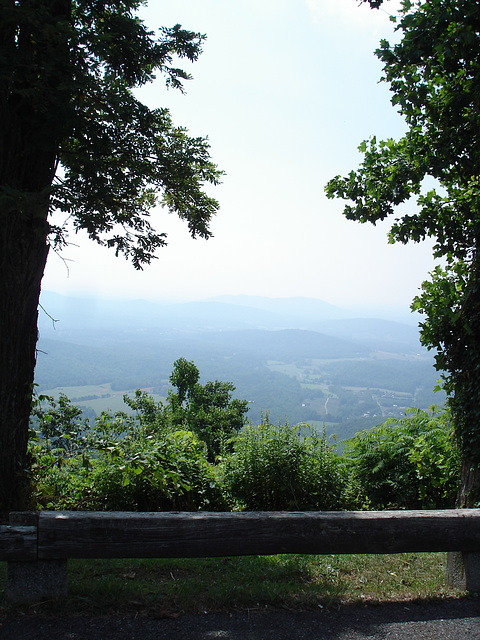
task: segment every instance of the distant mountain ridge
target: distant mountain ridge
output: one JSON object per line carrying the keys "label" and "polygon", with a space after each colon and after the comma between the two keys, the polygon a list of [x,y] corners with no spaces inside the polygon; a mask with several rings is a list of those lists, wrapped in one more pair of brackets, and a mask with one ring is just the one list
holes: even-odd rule
{"label": "distant mountain ridge", "polygon": [[[39,318],[40,335],[47,338],[75,341],[89,341],[93,335],[108,340],[111,332],[122,333],[125,339],[139,339],[154,340],[161,333],[250,330],[272,331],[293,329],[317,332],[338,338],[361,343],[377,349],[389,349],[408,345],[412,349],[419,349],[418,328],[408,324],[375,318],[357,318],[352,312],[319,300],[307,298],[269,298],[250,296],[223,296],[203,301],[179,303],[154,302],[142,300],[123,301],[91,298],[69,297],[47,291],[42,293],[41,303],[45,313],[40,309]],[[53,324],[52,317],[59,321]]]}
{"label": "distant mountain ridge", "polygon": [[355,317],[351,312],[318,299],[301,297],[279,298],[274,298],[242,295],[230,296],[225,295],[213,298],[212,301],[242,307],[247,307],[253,309],[258,309],[287,318],[294,318],[301,321],[303,317],[327,320]]}
{"label": "distant mountain ridge", "polygon": [[116,301],[69,297],[43,292],[39,320],[40,337],[35,380],[41,392],[65,390],[91,413],[110,408],[110,402],[120,402],[124,393],[140,388],[156,394],[157,399],[166,397],[173,362],[181,356],[194,361],[201,373],[202,381],[213,380],[231,381],[236,387],[237,397],[249,399],[249,419],[260,421],[267,411],[274,422],[288,420],[293,423],[316,421],[321,425],[326,421],[329,432],[347,435],[392,416],[401,416],[408,406],[426,407],[444,401],[432,393],[439,375],[433,368],[433,356],[420,346],[418,328],[404,323],[378,318],[355,317],[353,313],[318,300],[299,298],[278,299],[243,296],[225,296],[211,300],[182,303],[158,303],[140,300]]}

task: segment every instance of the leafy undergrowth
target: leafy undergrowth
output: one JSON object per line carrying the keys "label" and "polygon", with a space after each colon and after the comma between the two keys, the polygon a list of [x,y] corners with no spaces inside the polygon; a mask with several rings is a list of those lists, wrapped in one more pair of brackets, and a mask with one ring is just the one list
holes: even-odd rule
{"label": "leafy undergrowth", "polygon": [[292,610],[310,610],[320,607],[337,607],[347,604],[360,603],[371,604],[389,601],[433,600],[460,596],[464,593],[447,587],[445,577],[446,554],[419,553],[377,556],[373,555],[316,556],[286,555],[196,559],[156,560],[69,560],[69,596],[60,602],[46,601],[20,607],[6,604],[6,562],[0,568],[0,612],[4,615],[19,613],[32,613],[50,615],[140,613],[160,617],[176,616],[185,613],[282,608]]}

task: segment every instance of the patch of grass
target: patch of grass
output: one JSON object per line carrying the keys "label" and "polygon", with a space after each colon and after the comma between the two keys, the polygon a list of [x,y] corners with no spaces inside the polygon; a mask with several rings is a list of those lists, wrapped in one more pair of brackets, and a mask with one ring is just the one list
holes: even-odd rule
{"label": "patch of grass", "polygon": [[[105,384],[65,387],[59,387],[51,389],[42,390],[41,395],[51,396],[57,399],[60,393],[64,394],[77,406],[81,408],[92,408],[98,416],[103,411],[122,411],[129,415],[135,413],[123,402],[123,396],[126,394],[134,397],[135,390],[111,390],[111,383],[103,383]],[[151,393],[151,397],[157,402],[161,401],[165,402],[165,396]],[[99,396],[95,399],[83,400],[80,399],[89,396]]]}
{"label": "patch of grass", "polygon": [[69,560],[69,596],[61,602],[35,603],[27,607],[12,607],[6,603],[6,562],[0,568],[0,613],[31,612],[50,614],[106,614],[142,612],[158,616],[175,616],[181,613],[276,608],[306,610],[321,607],[334,607],[349,603],[377,603],[382,601],[425,600],[461,596],[462,592],[447,588],[445,578],[446,554],[419,553],[377,556],[373,555],[331,555],[325,556],[285,555],[194,559],[132,560]]}
{"label": "patch of grass", "polygon": [[290,377],[295,378],[299,380],[303,378],[303,368],[290,363],[284,363],[269,361],[267,361],[267,365],[268,369],[273,372],[282,373]]}

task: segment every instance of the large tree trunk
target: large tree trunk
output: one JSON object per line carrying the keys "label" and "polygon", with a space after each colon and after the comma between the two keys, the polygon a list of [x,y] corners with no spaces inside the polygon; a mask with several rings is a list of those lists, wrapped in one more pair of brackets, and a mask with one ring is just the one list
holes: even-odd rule
{"label": "large tree trunk", "polygon": [[28,506],[29,493],[27,447],[29,417],[31,409],[37,337],[37,314],[41,282],[48,252],[45,233],[45,217],[43,223],[35,216],[27,216],[20,211],[1,216],[0,239],[0,391],[0,511],[4,513]]}
{"label": "large tree trunk", "polygon": [[28,474],[27,445],[36,355],[38,305],[41,283],[48,253],[47,237],[49,229],[47,219],[49,208],[49,192],[55,172],[57,152],[55,142],[42,145],[25,124],[28,114],[22,113],[22,106],[12,100],[3,106],[2,113],[8,124],[1,129],[4,152],[0,160],[0,514],[26,506],[28,491]]}
{"label": "large tree trunk", "polygon": [[39,130],[32,129],[28,124],[37,121],[27,102],[12,94],[2,105],[0,175],[0,513],[4,514],[11,510],[18,510],[28,504],[28,471],[27,446],[36,354],[38,308],[41,283],[48,253],[47,237],[49,229],[47,219],[49,208],[49,194],[55,171],[57,152],[54,141],[46,142]]}
{"label": "large tree trunk", "polygon": [[11,1],[0,6],[0,300],[0,514],[23,508],[28,501],[28,474],[27,446],[36,354],[38,307],[41,283],[48,253],[48,217],[52,183],[56,173],[59,145],[68,128],[66,114],[69,106],[72,78],[70,62],[69,19],[71,15],[71,0],[21,0]]}

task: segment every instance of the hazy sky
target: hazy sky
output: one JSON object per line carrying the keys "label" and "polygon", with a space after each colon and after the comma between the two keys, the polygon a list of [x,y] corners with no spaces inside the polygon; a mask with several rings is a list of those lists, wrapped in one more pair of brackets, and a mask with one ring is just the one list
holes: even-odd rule
{"label": "hazy sky", "polygon": [[382,66],[373,53],[381,38],[394,39],[393,26],[386,11],[394,13],[398,0],[388,0],[379,12],[357,4],[359,0],[152,0],[141,14],[150,28],[176,24],[208,35],[201,58],[187,69],[193,74],[185,95],[165,89],[162,79],[142,90],[141,97],[151,106],[169,106],[175,122],[188,128],[192,136],[209,136],[212,158],[226,173],[222,185],[211,190],[222,206],[211,227],[215,237],[207,241],[190,239],[186,225],[161,209],[151,213],[157,229],[168,233],[168,247],[159,250],[159,259],[139,273],[128,262],[78,235],[70,238],[77,246],[71,246],[62,253],[70,268],[52,252],[47,267],[42,288],[63,293],[164,300],[200,299],[225,294],[244,294],[276,297],[307,296],[342,305],[393,305],[407,308],[432,266],[428,245],[388,246],[386,235],[390,225],[365,226],[342,218],[343,201],[328,201],[324,194],[324,185],[332,177],[355,168],[361,157],[356,146],[370,136],[399,137],[405,129],[402,121],[391,105],[388,85],[379,82]]}

